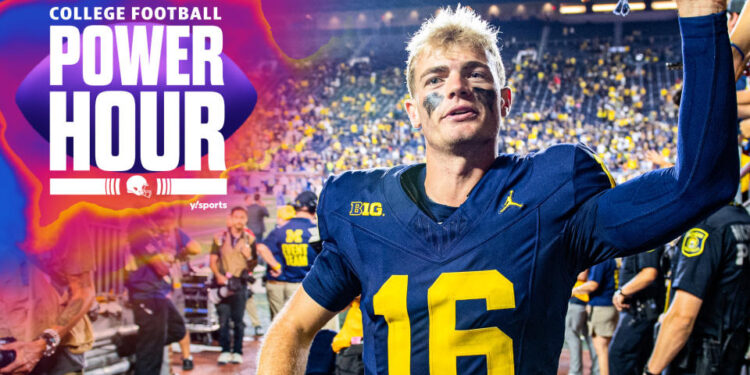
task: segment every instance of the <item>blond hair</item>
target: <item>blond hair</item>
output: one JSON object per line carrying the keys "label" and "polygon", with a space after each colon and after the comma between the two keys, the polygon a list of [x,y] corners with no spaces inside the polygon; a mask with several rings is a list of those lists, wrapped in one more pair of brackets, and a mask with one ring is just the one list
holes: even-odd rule
{"label": "blond hair", "polygon": [[469,7],[463,7],[459,4],[454,11],[450,7],[442,8],[436,16],[423,23],[418,31],[410,40],[406,49],[409,54],[405,73],[410,96],[414,97],[414,75],[415,61],[426,47],[448,48],[457,45],[468,45],[474,49],[488,52],[495,61],[495,66],[489,67],[496,71],[497,84],[502,88],[505,84],[505,72],[497,44],[497,38],[498,30],[483,19]]}

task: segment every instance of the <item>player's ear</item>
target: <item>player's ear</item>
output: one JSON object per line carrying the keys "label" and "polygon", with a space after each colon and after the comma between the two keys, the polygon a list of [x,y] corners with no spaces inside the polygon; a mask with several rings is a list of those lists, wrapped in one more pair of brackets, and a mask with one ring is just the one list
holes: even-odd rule
{"label": "player's ear", "polygon": [[500,112],[502,117],[506,117],[510,112],[511,107],[512,103],[512,93],[510,88],[506,86],[500,90]]}
{"label": "player's ear", "polygon": [[414,128],[421,128],[421,123],[419,118],[418,107],[415,99],[410,97],[404,100],[404,103],[407,114],[411,123]]}

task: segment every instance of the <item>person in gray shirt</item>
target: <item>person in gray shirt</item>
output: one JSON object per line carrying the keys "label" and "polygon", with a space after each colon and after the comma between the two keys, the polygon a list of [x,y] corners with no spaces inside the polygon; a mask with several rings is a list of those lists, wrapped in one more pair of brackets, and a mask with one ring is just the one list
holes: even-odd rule
{"label": "person in gray shirt", "polygon": [[260,198],[260,194],[256,193],[252,198],[248,195],[245,199],[247,206],[247,210],[248,218],[246,227],[251,230],[255,236],[257,241],[259,242],[263,239],[263,235],[265,230],[264,219],[270,216],[269,212]]}

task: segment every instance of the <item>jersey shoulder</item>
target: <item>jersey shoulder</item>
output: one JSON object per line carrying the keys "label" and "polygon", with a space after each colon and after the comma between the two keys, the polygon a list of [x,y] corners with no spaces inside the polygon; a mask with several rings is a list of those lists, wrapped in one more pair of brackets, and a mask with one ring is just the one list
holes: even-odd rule
{"label": "jersey shoulder", "polygon": [[572,189],[575,196],[575,203],[578,204],[597,194],[602,191],[615,186],[614,179],[600,158],[587,146],[581,143],[575,144],[563,144],[552,146],[540,152],[531,155],[526,158],[532,159],[535,181],[558,181],[572,184]]}
{"label": "jersey shoulder", "polygon": [[374,208],[370,205],[374,203],[382,209],[383,191],[383,185],[387,179],[394,179],[400,170],[406,166],[398,166],[390,169],[384,168],[349,171],[329,177],[325,183],[319,199],[317,210],[318,218],[318,227],[322,238],[327,238],[328,229],[327,223],[334,212],[338,212],[342,215],[347,215],[354,210],[354,215],[363,209],[365,202],[370,210]]}
{"label": "jersey shoulder", "polygon": [[383,168],[363,170],[349,171],[329,177],[324,186],[318,206],[319,213],[324,214],[334,211],[342,206],[347,204],[354,198],[362,198],[382,195],[383,184],[388,180],[398,180],[399,171],[405,170],[406,166],[398,166],[391,168]]}

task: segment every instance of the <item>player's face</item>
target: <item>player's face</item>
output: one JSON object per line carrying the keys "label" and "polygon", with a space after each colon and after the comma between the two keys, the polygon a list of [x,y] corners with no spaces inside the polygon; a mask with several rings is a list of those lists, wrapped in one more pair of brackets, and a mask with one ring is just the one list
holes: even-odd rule
{"label": "player's face", "polygon": [[479,146],[491,144],[494,148],[501,117],[506,115],[510,105],[510,89],[497,86],[496,63],[489,54],[469,47],[456,45],[446,48],[426,47],[417,58],[414,69],[414,97],[405,103],[413,126],[422,128],[428,146],[442,152],[454,153]]}
{"label": "player's face", "polygon": [[247,221],[247,217],[246,213],[240,210],[238,210],[231,214],[230,218],[230,222],[232,226],[236,229],[243,229]]}

